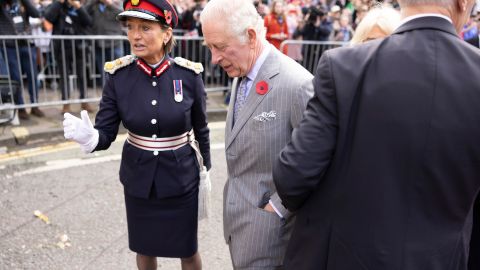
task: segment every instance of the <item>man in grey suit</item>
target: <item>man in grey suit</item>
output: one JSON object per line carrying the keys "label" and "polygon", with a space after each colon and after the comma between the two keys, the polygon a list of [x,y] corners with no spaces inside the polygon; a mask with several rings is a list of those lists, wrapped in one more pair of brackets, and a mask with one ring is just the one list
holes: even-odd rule
{"label": "man in grey suit", "polygon": [[300,121],[307,102],[313,93],[312,74],[297,63],[280,52],[266,41],[264,24],[262,19],[257,13],[251,1],[239,0],[211,0],[200,15],[205,42],[212,54],[212,63],[220,65],[230,77],[236,77],[233,83],[231,100],[226,122],[226,154],[228,173],[228,179],[224,191],[224,235],[230,249],[234,269],[281,269],[286,246],[289,239],[294,219],[291,213],[282,206],[272,180],[272,164],[282,148],[290,139],[292,130]]}

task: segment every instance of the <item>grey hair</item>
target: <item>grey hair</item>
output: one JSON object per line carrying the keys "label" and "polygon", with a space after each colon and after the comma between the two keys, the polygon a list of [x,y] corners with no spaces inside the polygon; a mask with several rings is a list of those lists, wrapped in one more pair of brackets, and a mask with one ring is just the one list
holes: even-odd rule
{"label": "grey hair", "polygon": [[440,5],[444,7],[450,7],[455,2],[452,0],[399,0],[399,5],[402,7],[412,6],[419,5]]}
{"label": "grey hair", "polygon": [[401,20],[400,12],[386,4],[377,6],[368,11],[368,12],[358,25],[350,42],[353,45],[363,43],[367,38],[369,34],[376,25],[379,28],[389,36],[399,25]]}
{"label": "grey hair", "polygon": [[266,32],[263,19],[258,13],[254,5],[252,0],[212,0],[207,3],[200,16],[200,22],[204,25],[207,21],[226,24],[226,31],[237,37],[240,42],[246,43],[248,39],[247,33],[247,29],[251,27],[256,31],[258,39],[265,40]]}

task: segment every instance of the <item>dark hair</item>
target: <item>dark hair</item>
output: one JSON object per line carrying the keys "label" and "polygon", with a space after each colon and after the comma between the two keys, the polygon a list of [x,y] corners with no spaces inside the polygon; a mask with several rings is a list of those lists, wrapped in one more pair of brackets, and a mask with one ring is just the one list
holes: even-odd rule
{"label": "dark hair", "polygon": [[322,10],[316,7],[311,7],[308,11],[309,16],[308,19],[309,22],[314,22],[316,21],[318,17],[323,17],[325,14],[326,13]]}

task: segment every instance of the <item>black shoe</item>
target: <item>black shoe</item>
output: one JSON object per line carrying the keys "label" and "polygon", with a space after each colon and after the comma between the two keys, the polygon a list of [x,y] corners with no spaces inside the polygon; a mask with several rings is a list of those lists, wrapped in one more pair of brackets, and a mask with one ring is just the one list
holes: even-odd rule
{"label": "black shoe", "polygon": [[72,112],[69,104],[65,104],[64,106],[63,104],[63,108],[61,112],[62,115],[66,113],[70,113]]}
{"label": "black shoe", "polygon": [[18,117],[22,120],[29,120],[30,118],[28,114],[25,109],[19,109],[18,112]]}
{"label": "black shoe", "polygon": [[40,118],[44,117],[45,116],[44,112],[39,109],[40,108],[35,107],[31,109],[31,114],[36,116]]}

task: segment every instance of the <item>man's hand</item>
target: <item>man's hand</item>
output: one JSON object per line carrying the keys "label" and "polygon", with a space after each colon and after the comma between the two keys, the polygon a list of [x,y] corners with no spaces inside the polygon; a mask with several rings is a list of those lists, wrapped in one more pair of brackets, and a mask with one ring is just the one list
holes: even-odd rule
{"label": "man's hand", "polygon": [[269,203],[267,203],[263,209],[266,211],[274,213],[276,213],[271,204]]}
{"label": "man's hand", "polygon": [[68,2],[74,9],[78,9],[82,6],[81,5],[80,1],[76,0],[68,0]]}

